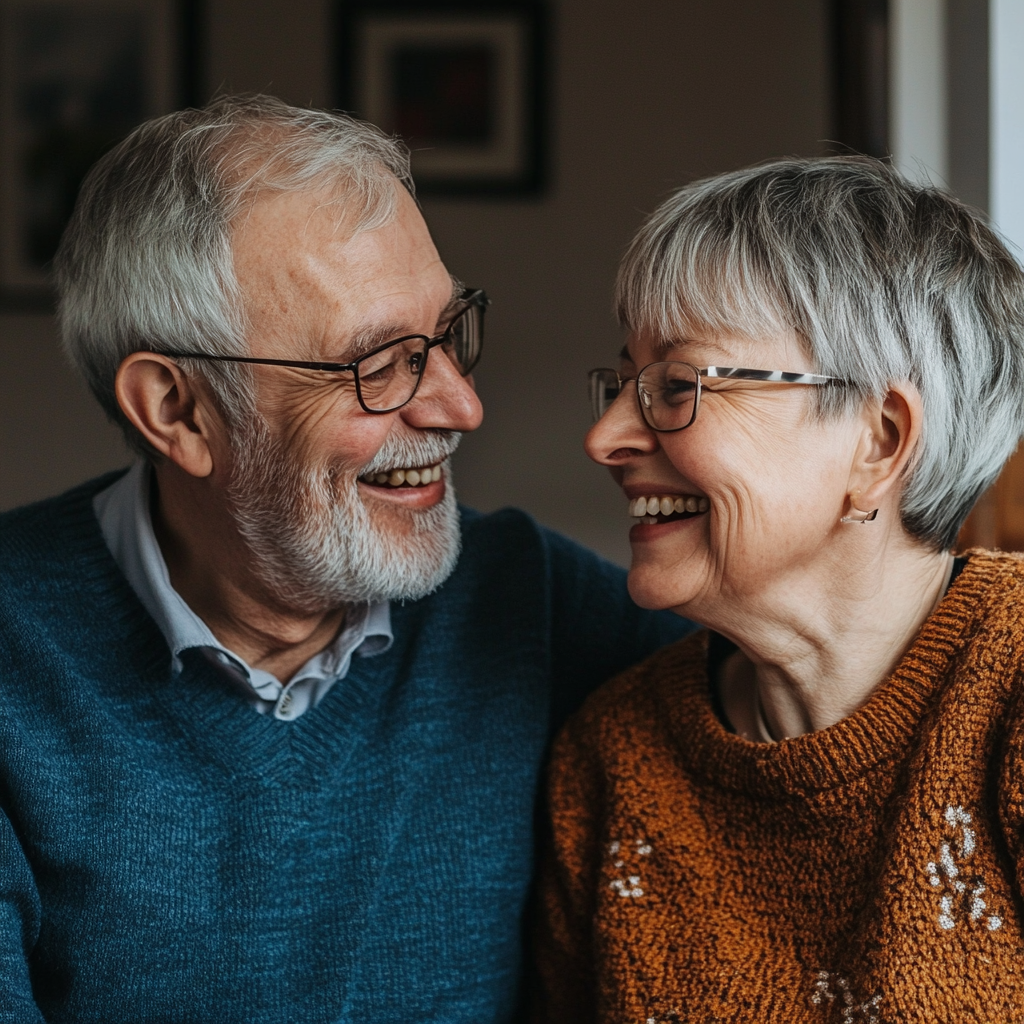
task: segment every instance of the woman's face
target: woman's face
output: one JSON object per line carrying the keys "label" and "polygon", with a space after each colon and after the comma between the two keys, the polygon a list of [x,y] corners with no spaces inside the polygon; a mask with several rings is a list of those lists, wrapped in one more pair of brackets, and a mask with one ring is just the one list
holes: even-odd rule
{"label": "woman's face", "polygon": [[[629,533],[633,554],[628,586],[633,599],[644,608],[672,608],[706,622],[721,619],[714,609],[722,602],[747,608],[780,595],[779,587],[798,587],[808,572],[835,572],[836,546],[828,542],[845,514],[850,472],[861,424],[855,416],[825,422],[814,416],[815,386],[763,382],[710,380],[702,393],[698,416],[692,426],[674,433],[656,433],[647,427],[639,412],[635,387],[631,382],[585,439],[589,457],[609,467],[631,503],[640,497],[695,497],[706,511],[651,523],[636,522]],[[668,348],[647,336],[631,336],[623,353],[620,375],[630,378],[651,362],[678,360],[693,364],[804,372],[816,371],[794,335],[748,341],[736,336],[686,338]]]}

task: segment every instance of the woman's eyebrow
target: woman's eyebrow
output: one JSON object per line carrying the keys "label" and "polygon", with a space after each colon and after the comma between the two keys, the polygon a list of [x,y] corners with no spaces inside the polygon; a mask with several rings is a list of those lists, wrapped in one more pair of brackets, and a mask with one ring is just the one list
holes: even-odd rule
{"label": "woman's eyebrow", "polygon": [[711,353],[710,361],[716,363],[723,360],[730,365],[735,364],[736,357],[734,349],[727,348],[713,338],[676,337],[661,340],[658,344],[658,350],[664,355],[675,349],[687,347],[697,349],[707,362],[709,353]]}

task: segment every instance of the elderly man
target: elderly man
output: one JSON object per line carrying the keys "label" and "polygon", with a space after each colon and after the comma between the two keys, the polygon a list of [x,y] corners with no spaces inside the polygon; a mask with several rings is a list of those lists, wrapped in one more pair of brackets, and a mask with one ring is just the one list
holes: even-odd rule
{"label": "elderly man", "polygon": [[102,160],[87,179],[57,260],[61,324],[68,352],[142,459],[134,467],[0,519],[0,1021],[123,1022],[484,1022],[510,1020],[516,1008],[521,911],[532,870],[534,789],[551,728],[596,684],[688,628],[631,605],[621,572],[513,510],[484,516],[456,508],[449,463],[461,432],[477,428],[482,414],[470,374],[480,354],[486,296],[452,282],[416,209],[403,150],[367,124],[251,97],[148,122]]}

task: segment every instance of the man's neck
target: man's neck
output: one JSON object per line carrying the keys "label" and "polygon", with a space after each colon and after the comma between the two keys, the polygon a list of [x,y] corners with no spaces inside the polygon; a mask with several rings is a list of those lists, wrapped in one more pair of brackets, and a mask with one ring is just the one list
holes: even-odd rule
{"label": "man's neck", "polygon": [[[150,504],[154,533],[166,563],[172,586],[221,643],[254,668],[261,668],[286,683],[303,664],[333,641],[345,621],[346,607],[308,614],[283,607],[250,570],[251,557],[224,503],[211,500],[211,491],[170,464],[162,464],[154,473],[155,486]],[[202,530],[193,528],[202,522]]]}

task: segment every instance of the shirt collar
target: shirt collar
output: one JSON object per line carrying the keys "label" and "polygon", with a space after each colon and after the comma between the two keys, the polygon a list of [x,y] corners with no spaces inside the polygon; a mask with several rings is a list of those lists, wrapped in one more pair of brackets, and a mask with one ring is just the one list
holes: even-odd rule
{"label": "shirt collar", "polygon": [[[241,657],[224,647],[172,586],[167,568],[153,529],[150,508],[151,466],[139,461],[127,473],[94,497],[93,508],[112,556],[140,600],[159,628],[170,648],[172,672],[180,673],[183,666],[181,656],[184,651],[199,648],[215,663],[232,670],[232,675],[245,682],[262,700],[275,700],[284,688],[272,674],[248,666]],[[327,686],[314,685],[316,703],[337,679],[347,674],[353,652],[368,657],[388,650],[393,641],[388,601],[356,606],[348,613],[344,627],[334,641],[304,664],[288,684],[288,689],[303,680]]]}

